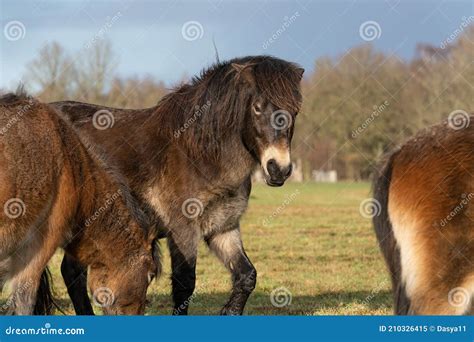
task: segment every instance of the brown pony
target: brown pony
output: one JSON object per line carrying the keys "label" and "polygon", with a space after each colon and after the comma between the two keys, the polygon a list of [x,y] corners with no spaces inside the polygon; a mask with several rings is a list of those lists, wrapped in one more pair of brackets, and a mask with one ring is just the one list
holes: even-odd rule
{"label": "brown pony", "polygon": [[12,295],[4,307],[5,311],[23,315],[33,314],[34,307],[42,273],[57,248],[63,246],[67,255],[74,257],[82,266],[89,266],[89,284],[95,300],[104,310],[105,314],[143,314],[147,288],[150,281],[158,271],[153,254],[152,241],[155,237],[145,216],[124,185],[111,170],[105,170],[102,161],[92,153],[54,109],[22,94],[17,95],[9,94],[0,98],[0,201],[3,209],[0,213],[0,271],[2,283],[11,279]]}
{"label": "brown pony", "polygon": [[396,314],[438,315],[473,314],[474,274],[474,206],[471,202],[474,197],[474,127],[470,118],[466,115],[467,127],[446,122],[423,131],[391,154],[380,171],[374,184],[374,193],[375,205],[380,207],[380,212],[373,218],[377,237],[392,277]]}
{"label": "brown pony", "polygon": [[[103,148],[108,163],[116,166],[125,176],[134,192],[147,202],[164,221],[164,226],[158,227],[167,238],[171,256],[174,314],[187,314],[189,300],[195,288],[195,272],[198,244],[201,237],[232,274],[232,293],[221,314],[241,314],[248,298],[255,286],[257,273],[244,249],[240,234],[240,219],[247,207],[251,186],[250,175],[257,165],[262,166],[268,186],[281,186],[291,173],[290,148],[296,116],[301,106],[300,81],[304,70],[291,63],[268,55],[240,58],[218,64],[206,70],[198,77],[167,95],[155,107],[137,110],[118,109],[76,102],[58,102],[53,105],[69,116],[74,126]],[[63,263],[63,275],[68,288],[73,284],[79,285],[82,273],[73,260],[66,258]],[[74,302],[83,303],[83,297],[79,291],[69,290]],[[86,305],[77,313],[91,313]]]}

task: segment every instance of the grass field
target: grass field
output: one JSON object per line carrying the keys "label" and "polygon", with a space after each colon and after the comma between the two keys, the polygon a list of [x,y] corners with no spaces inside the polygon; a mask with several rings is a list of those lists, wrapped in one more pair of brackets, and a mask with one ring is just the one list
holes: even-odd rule
{"label": "grass field", "polygon": [[[360,201],[370,196],[370,187],[367,183],[309,184],[290,183],[281,188],[271,188],[264,185],[254,186],[248,210],[242,222],[242,234],[247,253],[258,270],[257,287],[247,303],[246,313],[250,315],[355,315],[391,314],[390,281],[373,233],[370,220],[361,216],[359,212]],[[196,291],[190,307],[190,314],[197,315],[217,314],[229,295],[230,287],[230,275],[202,243],[198,257]],[[149,303],[146,314],[170,314],[172,306],[170,294],[170,263],[166,245],[162,242],[164,272],[160,280],[151,285],[148,292]],[[56,294],[68,314],[74,313],[58,270],[62,255],[58,252],[52,263]],[[285,295],[274,297],[277,306],[272,304],[271,293],[275,290]]]}

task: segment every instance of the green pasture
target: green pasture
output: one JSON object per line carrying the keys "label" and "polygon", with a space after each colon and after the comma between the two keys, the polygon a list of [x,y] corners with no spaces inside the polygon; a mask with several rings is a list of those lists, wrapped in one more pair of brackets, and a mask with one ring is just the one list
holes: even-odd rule
{"label": "green pasture", "polygon": [[[378,248],[369,219],[363,217],[359,212],[359,203],[370,196],[370,186],[366,183],[339,183],[335,184],[313,183],[289,183],[280,188],[271,188],[262,184],[254,185],[248,210],[242,222],[242,235],[247,252],[258,271],[257,287],[247,303],[246,313],[250,315],[370,315],[391,313],[390,281]],[[196,292],[191,301],[190,314],[195,315],[217,314],[227,298],[231,287],[229,274],[203,243],[199,251]],[[172,306],[170,280],[170,262],[166,244],[162,242],[164,272],[159,280],[153,283],[148,290],[147,314],[154,315],[170,314]],[[51,262],[56,294],[66,313],[72,314],[73,310],[59,271],[61,256],[59,251]],[[3,303],[8,294],[3,294]]]}

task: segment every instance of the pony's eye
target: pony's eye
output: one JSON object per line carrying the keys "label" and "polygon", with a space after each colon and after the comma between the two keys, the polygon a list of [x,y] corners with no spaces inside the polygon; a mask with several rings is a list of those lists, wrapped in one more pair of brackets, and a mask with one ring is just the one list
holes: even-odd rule
{"label": "pony's eye", "polygon": [[260,115],[262,113],[262,109],[260,105],[261,104],[256,103],[254,104],[253,105],[253,110],[256,115]]}

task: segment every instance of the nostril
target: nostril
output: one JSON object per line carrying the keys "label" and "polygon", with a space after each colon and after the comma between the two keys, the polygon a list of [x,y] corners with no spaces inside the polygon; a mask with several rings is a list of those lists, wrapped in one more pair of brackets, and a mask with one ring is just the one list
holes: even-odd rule
{"label": "nostril", "polygon": [[279,171],[279,168],[275,159],[270,159],[267,163],[267,171],[272,175],[273,175]]}

